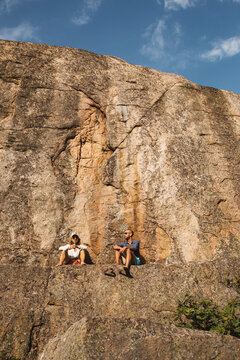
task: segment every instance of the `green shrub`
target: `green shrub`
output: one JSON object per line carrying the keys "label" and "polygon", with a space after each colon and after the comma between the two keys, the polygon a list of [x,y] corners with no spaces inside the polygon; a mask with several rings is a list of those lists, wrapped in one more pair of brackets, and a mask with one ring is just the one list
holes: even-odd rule
{"label": "green shrub", "polygon": [[209,331],[214,331],[226,335],[231,335],[240,338],[240,299],[236,298],[232,300],[220,310],[217,305],[208,300],[200,299],[199,301],[189,294],[186,294],[183,301],[178,301],[178,305],[177,309],[175,313],[175,318],[177,322],[177,326]]}
{"label": "green shrub", "polygon": [[223,281],[224,285],[225,285],[230,288],[234,288],[236,291],[236,292],[240,293],[240,275],[238,274],[239,275],[230,276],[230,273],[228,278],[227,278]]}

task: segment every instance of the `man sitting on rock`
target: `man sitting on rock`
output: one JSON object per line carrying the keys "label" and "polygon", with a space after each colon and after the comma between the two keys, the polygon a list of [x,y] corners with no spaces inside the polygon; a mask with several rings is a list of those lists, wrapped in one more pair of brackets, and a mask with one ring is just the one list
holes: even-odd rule
{"label": "man sitting on rock", "polygon": [[133,239],[133,232],[131,229],[127,229],[124,233],[124,235],[125,241],[124,241],[119,244],[114,246],[115,253],[116,259],[116,265],[119,265],[120,258],[123,265],[123,269],[124,269],[127,275],[129,275],[129,271],[131,264],[134,265],[140,265],[139,243],[139,241]]}
{"label": "man sitting on rock", "polygon": [[71,236],[69,243],[69,244],[62,246],[59,247],[59,250],[62,250],[59,263],[58,262],[57,266],[61,266],[64,264],[79,265],[83,265],[87,263],[85,263],[86,251],[87,247],[85,245],[81,245],[80,243],[80,239],[77,233],[75,231]]}

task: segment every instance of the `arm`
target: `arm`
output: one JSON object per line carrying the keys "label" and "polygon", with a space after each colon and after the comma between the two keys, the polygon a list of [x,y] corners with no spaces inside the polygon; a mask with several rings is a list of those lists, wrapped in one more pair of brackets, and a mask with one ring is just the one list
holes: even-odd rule
{"label": "arm", "polygon": [[80,249],[82,249],[86,250],[87,248],[87,246],[81,244],[81,245],[76,246]]}
{"label": "arm", "polygon": [[126,247],[127,247],[134,251],[138,250],[139,244],[140,243],[136,240],[131,244],[127,244]]}
{"label": "arm", "polygon": [[126,250],[126,246],[125,245],[127,244],[123,243],[121,243],[117,245],[114,245],[114,250],[119,250],[120,253],[122,253]]}
{"label": "arm", "polygon": [[66,250],[69,248],[69,244],[62,246],[59,247],[59,250],[65,251]]}

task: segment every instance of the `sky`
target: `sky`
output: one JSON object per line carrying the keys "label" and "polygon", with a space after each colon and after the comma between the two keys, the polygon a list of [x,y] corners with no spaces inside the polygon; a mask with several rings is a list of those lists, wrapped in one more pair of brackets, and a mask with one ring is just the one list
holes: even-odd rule
{"label": "sky", "polygon": [[164,72],[179,74],[198,84],[236,92],[240,95],[240,0],[0,0],[0,39],[41,43],[52,45],[72,47],[91,51],[98,54],[116,56],[130,63],[144,66]]}

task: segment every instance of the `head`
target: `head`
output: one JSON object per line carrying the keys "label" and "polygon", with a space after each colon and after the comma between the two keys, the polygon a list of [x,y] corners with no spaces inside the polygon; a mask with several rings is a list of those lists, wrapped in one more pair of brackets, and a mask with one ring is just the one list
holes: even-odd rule
{"label": "head", "polygon": [[79,245],[80,243],[80,239],[77,233],[75,232],[76,233],[72,233],[70,240],[70,245],[75,244],[75,245]]}
{"label": "head", "polygon": [[126,231],[125,229],[124,236],[125,240],[127,240],[127,241],[131,238],[132,238],[134,233],[133,232],[131,229],[127,229]]}

